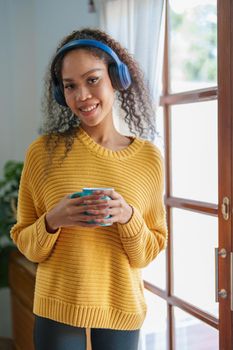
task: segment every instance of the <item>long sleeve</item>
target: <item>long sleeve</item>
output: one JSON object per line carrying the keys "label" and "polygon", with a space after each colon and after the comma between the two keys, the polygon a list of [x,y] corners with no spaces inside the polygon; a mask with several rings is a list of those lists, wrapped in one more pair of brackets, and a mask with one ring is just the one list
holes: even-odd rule
{"label": "long sleeve", "polygon": [[150,182],[151,190],[151,196],[149,197],[147,206],[148,210],[144,217],[138,209],[134,206],[133,209],[134,211],[132,217],[128,223],[123,225],[118,224],[118,228],[122,244],[128,256],[131,266],[135,268],[142,268],[148,265],[159,253],[163,249],[165,249],[167,240],[167,229],[165,211],[163,200],[163,164],[161,156],[156,158],[156,170]]}
{"label": "long sleeve", "polygon": [[60,233],[60,229],[55,234],[51,234],[46,231],[45,220],[45,212],[38,217],[38,211],[34,202],[31,189],[30,182],[27,176],[28,171],[34,171],[28,165],[32,166],[32,162],[29,161],[30,153],[29,151],[25,161],[20,183],[18,200],[17,213],[17,223],[11,228],[11,237],[18,248],[28,259],[34,262],[42,262],[49,256]]}

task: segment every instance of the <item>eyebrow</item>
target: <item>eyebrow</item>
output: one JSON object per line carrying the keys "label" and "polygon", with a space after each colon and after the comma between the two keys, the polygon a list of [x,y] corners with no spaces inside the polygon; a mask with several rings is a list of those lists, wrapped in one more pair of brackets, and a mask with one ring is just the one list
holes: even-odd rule
{"label": "eyebrow", "polygon": [[[94,68],[90,70],[81,75],[81,77],[85,77],[87,75],[96,71],[103,71],[103,69],[101,68]],[[71,78],[65,78],[61,80],[65,81],[73,81],[73,79]]]}

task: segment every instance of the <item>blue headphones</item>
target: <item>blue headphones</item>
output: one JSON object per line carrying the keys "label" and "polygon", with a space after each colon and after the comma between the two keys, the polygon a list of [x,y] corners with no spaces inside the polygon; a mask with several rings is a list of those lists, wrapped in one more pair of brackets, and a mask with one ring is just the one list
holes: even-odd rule
{"label": "blue headphones", "polygon": [[108,46],[101,42],[96,40],[86,39],[80,39],[78,40],[73,40],[62,47],[58,51],[51,65],[51,74],[53,87],[53,91],[54,97],[58,104],[63,106],[67,106],[65,99],[63,90],[59,81],[55,73],[55,66],[58,59],[67,52],[78,47],[86,47],[84,46],[94,47],[98,48],[107,53],[115,62],[109,65],[108,70],[112,85],[115,89],[120,90],[126,90],[131,84],[131,78],[130,73],[127,66],[122,62],[114,51]]}

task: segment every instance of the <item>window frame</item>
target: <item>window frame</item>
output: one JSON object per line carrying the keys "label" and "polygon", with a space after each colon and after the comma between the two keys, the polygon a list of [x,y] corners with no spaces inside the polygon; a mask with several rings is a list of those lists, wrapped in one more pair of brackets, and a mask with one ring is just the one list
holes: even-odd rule
{"label": "window frame", "polygon": [[[163,90],[160,99],[160,105],[163,109],[164,119],[165,170],[165,203],[167,211],[167,220],[169,235],[166,253],[166,288],[164,290],[144,280],[144,284],[146,289],[165,300],[167,304],[167,348],[171,350],[175,349],[175,338],[173,305],[177,307],[218,330],[219,332],[219,349],[230,350],[233,343],[233,312],[231,311],[230,298],[231,291],[230,280],[230,254],[233,250],[232,214],[228,221],[224,220],[221,211],[222,198],[226,196],[231,200],[233,192],[233,181],[231,181],[233,170],[232,138],[233,98],[233,65],[232,61],[233,53],[233,2],[230,0],[221,1],[217,0],[217,18],[218,24],[217,28],[218,34],[217,46],[218,56],[218,86],[176,93],[170,93],[169,47],[169,0],[165,0],[166,9],[165,14],[165,37],[163,71]],[[179,104],[209,101],[218,100],[218,155],[219,163],[218,167],[219,189],[219,205],[210,203],[174,197],[171,194],[171,106]],[[219,278],[218,289],[226,289],[228,295],[227,299],[219,299],[219,319],[173,295],[173,287],[174,283],[173,274],[173,264],[171,212],[172,208],[179,208],[217,217],[219,222],[219,250],[224,247],[227,251],[227,255],[226,259],[218,258],[218,274]]]}

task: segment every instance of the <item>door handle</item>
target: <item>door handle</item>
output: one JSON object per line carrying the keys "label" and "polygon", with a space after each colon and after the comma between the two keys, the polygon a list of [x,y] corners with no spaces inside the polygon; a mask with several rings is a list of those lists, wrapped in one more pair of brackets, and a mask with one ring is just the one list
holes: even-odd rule
{"label": "door handle", "polygon": [[[219,248],[215,248],[215,301],[218,302],[219,302],[219,297],[224,298],[228,297],[227,296],[227,293],[225,289],[223,289],[219,290],[218,287],[219,281],[218,266],[218,262],[219,256],[223,258],[226,258],[227,254],[227,252],[225,248],[222,248],[219,252]],[[231,263],[231,277],[233,280],[232,272],[233,274],[233,265],[232,267],[233,261],[233,253],[230,254],[232,254]],[[232,304],[232,308],[233,306],[233,299],[232,301],[233,296],[231,294],[232,298],[231,297]]]}

